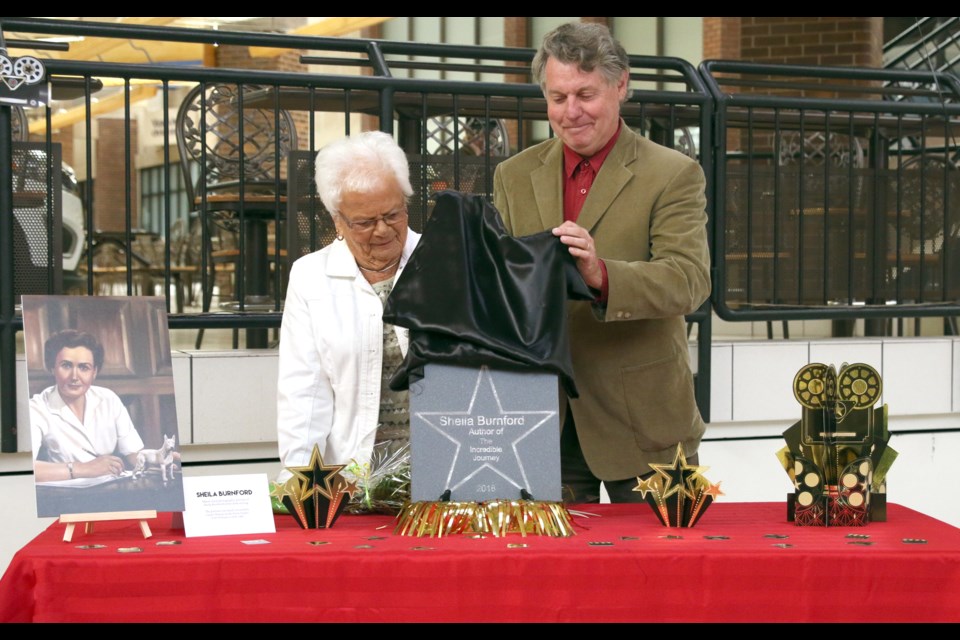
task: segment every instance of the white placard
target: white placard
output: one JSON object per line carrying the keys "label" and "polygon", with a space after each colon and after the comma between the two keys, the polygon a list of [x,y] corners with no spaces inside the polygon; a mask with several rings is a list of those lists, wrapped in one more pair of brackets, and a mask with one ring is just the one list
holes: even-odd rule
{"label": "white placard", "polygon": [[189,537],[261,533],[276,533],[269,492],[269,483],[266,474],[242,474],[213,476],[183,477],[185,503],[184,520],[185,535]]}

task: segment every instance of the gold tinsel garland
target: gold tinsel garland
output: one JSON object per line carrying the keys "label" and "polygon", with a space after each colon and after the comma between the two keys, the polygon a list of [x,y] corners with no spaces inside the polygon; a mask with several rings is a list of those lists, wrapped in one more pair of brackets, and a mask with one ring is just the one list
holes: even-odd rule
{"label": "gold tinsel garland", "polygon": [[394,534],[423,537],[439,537],[464,534],[486,534],[501,537],[511,534],[568,537],[575,535],[569,513],[563,503],[529,500],[492,500],[483,502],[460,502],[426,501],[406,503],[398,515]]}

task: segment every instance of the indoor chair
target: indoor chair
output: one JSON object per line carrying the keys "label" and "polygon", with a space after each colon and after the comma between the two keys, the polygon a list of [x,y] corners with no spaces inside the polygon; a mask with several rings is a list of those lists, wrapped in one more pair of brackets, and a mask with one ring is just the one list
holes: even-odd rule
{"label": "indoor chair", "polygon": [[[248,108],[244,103],[247,96],[263,87],[249,84],[204,83],[190,89],[179,108],[176,130],[178,147],[188,198],[201,231],[203,252],[201,260],[202,306],[203,313],[210,312],[215,286],[219,283],[225,289],[233,282],[235,302],[227,303],[221,298],[220,305],[241,311],[275,308],[270,302],[279,292],[269,292],[271,259],[283,251],[269,251],[267,244],[270,231],[280,238],[276,228],[286,212],[286,180],[284,165],[290,151],[297,146],[296,128],[289,112],[270,108]],[[204,331],[200,329],[195,346],[200,349]],[[237,334],[234,330],[234,348],[237,344]]]}

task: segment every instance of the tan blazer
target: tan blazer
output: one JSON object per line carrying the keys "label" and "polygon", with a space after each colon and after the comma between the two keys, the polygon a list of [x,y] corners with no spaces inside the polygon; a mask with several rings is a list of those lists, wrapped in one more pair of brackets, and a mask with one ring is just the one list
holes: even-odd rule
{"label": "tan blazer", "polygon": [[[711,293],[704,173],[696,161],[635,134],[624,124],[617,142],[598,173],[577,222],[593,235],[598,256],[607,264],[609,294],[606,307],[585,302],[569,302],[571,355],[579,398],[570,400],[584,456],[594,475],[603,480],[623,480],[650,471],[649,463],[672,462],[678,442],[683,442],[686,456],[696,453],[705,427],[696,405],[684,316],[698,309]],[[510,233],[520,237],[555,227],[563,223],[562,141],[554,137],[500,163],[494,176],[494,203]]]}

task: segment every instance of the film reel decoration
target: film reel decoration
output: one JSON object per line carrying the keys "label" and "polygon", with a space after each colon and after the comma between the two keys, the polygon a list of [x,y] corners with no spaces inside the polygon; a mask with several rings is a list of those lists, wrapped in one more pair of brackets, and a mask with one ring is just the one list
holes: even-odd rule
{"label": "film reel decoration", "polygon": [[826,524],[827,509],[824,500],[825,482],[823,474],[817,465],[811,460],[798,456],[794,459],[795,507],[794,517],[798,525],[807,526],[822,526]]}
{"label": "film reel decoration", "polygon": [[794,464],[796,490],[798,508],[803,507],[808,508],[819,502],[822,496],[824,488],[824,478],[822,472],[811,460],[796,456]]}
{"label": "film reel decoration", "polygon": [[875,369],[865,364],[854,364],[842,368],[837,381],[839,397],[843,400],[853,402],[853,409],[865,409],[874,405],[880,397],[882,389],[881,378]]}
{"label": "film reel decoration", "polygon": [[831,524],[838,526],[861,526],[867,522],[869,513],[870,489],[872,482],[872,461],[868,458],[861,458],[852,462],[845,467],[840,475],[836,499],[830,503]]}
{"label": "film reel decoration", "polygon": [[45,72],[43,64],[36,58],[29,56],[18,58],[10,58],[0,53],[0,81],[13,92],[24,85],[35,85],[43,79]]}
{"label": "film reel decoration", "polygon": [[837,405],[838,417],[842,418],[848,409],[866,409],[872,406],[878,401],[882,391],[881,377],[874,368],[866,364],[860,363],[848,365],[844,363],[838,375],[833,367],[818,363],[811,363],[801,368],[795,377],[793,387],[795,397],[802,406],[809,409],[823,408],[833,401],[840,401],[850,406]]}
{"label": "film reel decoration", "polygon": [[865,511],[869,503],[869,487],[872,481],[872,461],[868,458],[860,458],[846,466],[840,476],[840,482],[838,487],[839,495],[839,501],[844,505],[854,510]]}
{"label": "film reel decoration", "polygon": [[26,107],[36,107],[46,103],[48,89],[43,83],[46,73],[43,63],[37,58],[30,56],[25,56],[18,58],[11,58],[4,55],[5,51],[0,47],[0,104],[10,104]]}
{"label": "film reel decoration", "polygon": [[794,394],[798,402],[803,406],[810,409],[822,408],[833,391],[828,386],[830,381],[836,378],[826,376],[830,368],[820,363],[812,363],[801,368],[796,375],[793,384]]}
{"label": "film reel decoration", "polygon": [[820,469],[813,461],[798,456],[794,462],[795,486],[795,505],[794,518],[799,526],[862,526],[868,522],[870,485],[872,481],[872,461],[868,458],[860,458],[847,465],[839,475],[838,485],[827,485]]}
{"label": "film reel decoration", "polygon": [[13,64],[13,74],[18,77],[23,78],[27,85],[32,85],[38,83],[44,78],[44,66],[38,59],[30,56],[25,56],[17,59]]}

